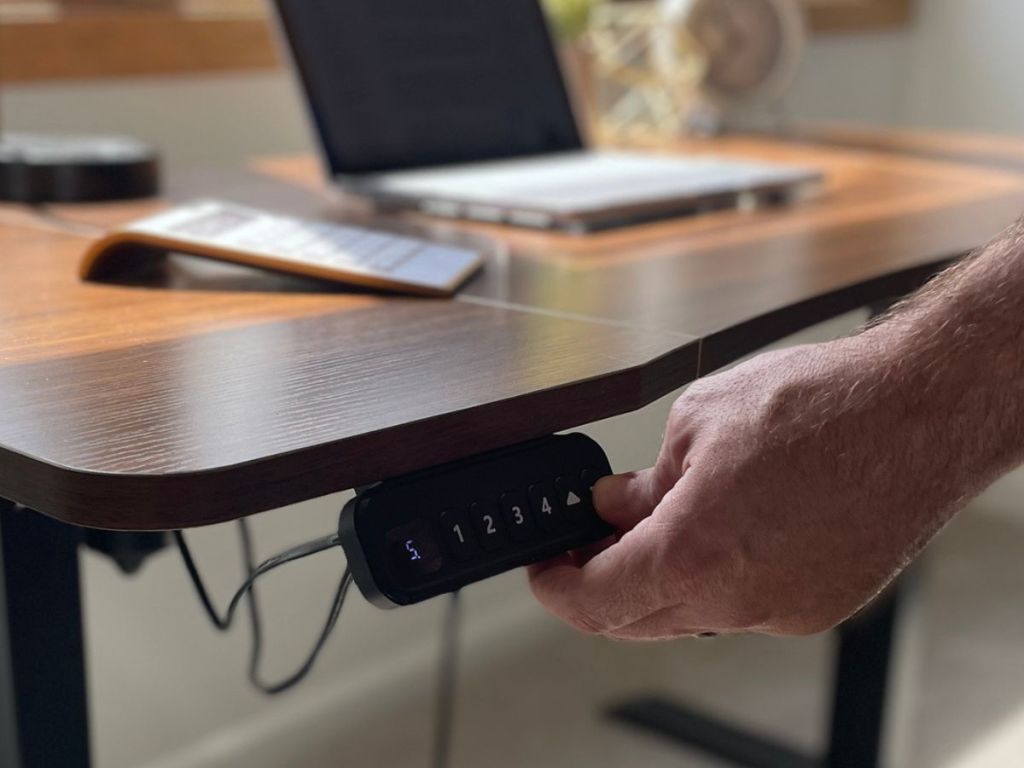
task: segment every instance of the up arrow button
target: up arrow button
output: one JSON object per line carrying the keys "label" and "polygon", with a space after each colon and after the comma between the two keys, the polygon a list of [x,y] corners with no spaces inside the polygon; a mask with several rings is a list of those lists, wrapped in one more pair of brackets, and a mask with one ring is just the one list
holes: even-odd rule
{"label": "up arrow button", "polygon": [[555,485],[557,496],[569,516],[576,520],[582,520],[588,517],[587,511],[590,507],[589,500],[586,492],[574,478],[564,476],[556,478]]}

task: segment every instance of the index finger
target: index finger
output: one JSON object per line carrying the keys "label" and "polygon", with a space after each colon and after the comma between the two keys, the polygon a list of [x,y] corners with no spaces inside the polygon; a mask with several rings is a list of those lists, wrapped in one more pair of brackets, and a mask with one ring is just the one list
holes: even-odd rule
{"label": "index finger", "polygon": [[655,572],[663,542],[658,539],[657,526],[651,525],[651,517],[641,521],[618,541],[596,555],[582,566],[575,565],[566,557],[530,568],[530,583],[534,595],[547,610],[578,629],[591,633],[605,633],[634,622],[664,607],[665,600]]}

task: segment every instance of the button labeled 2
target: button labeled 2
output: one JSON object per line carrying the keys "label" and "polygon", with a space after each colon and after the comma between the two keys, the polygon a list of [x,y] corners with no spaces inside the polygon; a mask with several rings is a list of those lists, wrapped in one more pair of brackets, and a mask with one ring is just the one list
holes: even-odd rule
{"label": "button labeled 2", "polygon": [[505,525],[496,508],[493,504],[477,503],[471,504],[470,517],[476,530],[480,542],[485,549],[492,550],[499,548],[504,544],[506,537]]}

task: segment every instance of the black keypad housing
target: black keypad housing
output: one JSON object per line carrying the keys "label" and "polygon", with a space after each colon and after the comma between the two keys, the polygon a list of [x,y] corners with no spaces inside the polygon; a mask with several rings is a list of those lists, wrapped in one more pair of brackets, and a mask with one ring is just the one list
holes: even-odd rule
{"label": "black keypad housing", "polygon": [[382,482],[358,494],[342,511],[338,530],[358,587],[371,602],[383,607],[412,604],[523,565],[541,561],[608,536],[613,530],[594,513],[590,490],[595,481],[612,472],[602,448],[581,433],[547,437]]}

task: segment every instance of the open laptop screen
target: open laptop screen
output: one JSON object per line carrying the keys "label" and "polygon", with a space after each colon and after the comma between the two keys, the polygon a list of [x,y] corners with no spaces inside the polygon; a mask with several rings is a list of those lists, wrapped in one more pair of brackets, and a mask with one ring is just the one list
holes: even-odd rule
{"label": "open laptop screen", "polygon": [[580,148],[581,142],[538,0],[277,0],[278,9],[333,174],[354,174],[524,156]]}

